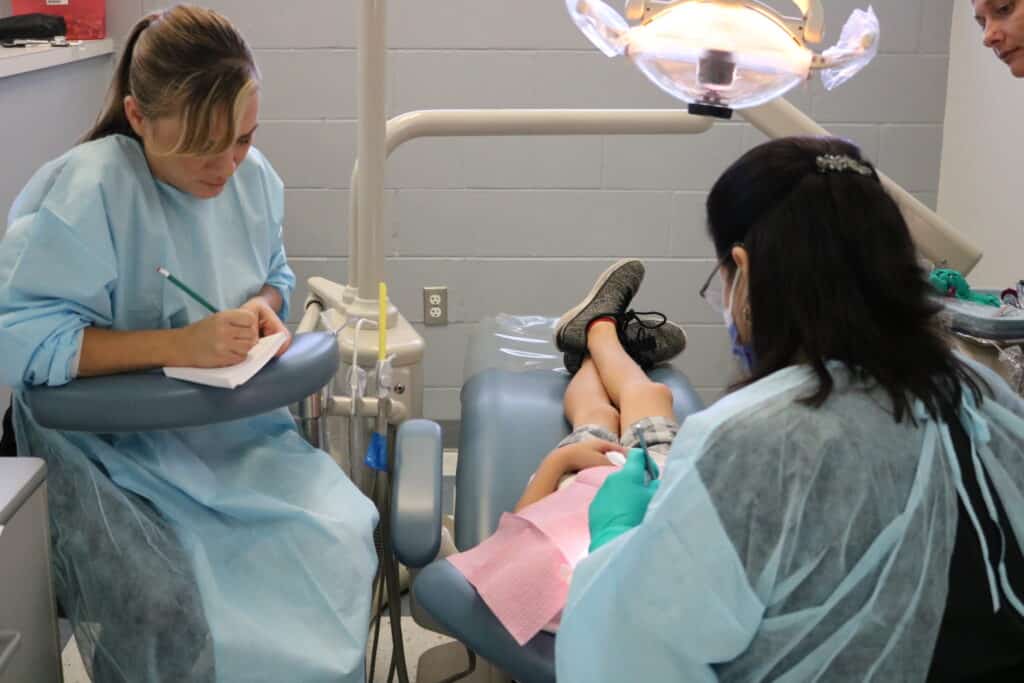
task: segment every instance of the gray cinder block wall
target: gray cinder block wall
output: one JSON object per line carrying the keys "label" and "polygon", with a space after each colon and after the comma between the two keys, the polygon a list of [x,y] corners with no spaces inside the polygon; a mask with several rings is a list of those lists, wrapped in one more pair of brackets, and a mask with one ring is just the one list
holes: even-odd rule
{"label": "gray cinder block wall", "polygon": [[[696,295],[713,264],[703,225],[703,200],[714,179],[732,160],[764,138],[743,123],[726,123],[693,137],[591,137],[446,139],[414,142],[398,150],[388,165],[388,279],[397,306],[414,322],[422,321],[421,287],[430,284],[450,287],[448,327],[420,328],[427,339],[425,412],[432,418],[456,420],[467,335],[479,318],[500,312],[557,315],[573,304],[610,260],[627,255],[647,258],[649,274],[636,306],[663,311],[687,327],[691,344],[679,363],[707,399],[719,396],[733,369],[721,320]],[[389,110],[392,115],[419,108],[514,107],[679,107],[624,61],[606,59],[588,44],[569,20],[561,0],[525,0],[521,2],[392,0],[389,4]],[[238,23],[255,49],[264,77],[264,98],[257,143],[270,158],[288,185],[286,240],[299,279],[320,274],[343,282],[346,277],[348,184],[355,153],[356,117],[356,3],[352,0],[306,0],[287,6],[262,0],[206,0]],[[938,185],[953,0],[874,0],[883,28],[882,53],[864,73],[832,94],[813,84],[792,94],[791,100],[836,134],[852,138],[893,177],[934,207]],[[867,3],[827,0],[828,44],[835,40],[850,10]],[[142,0],[142,11],[166,4]]]}

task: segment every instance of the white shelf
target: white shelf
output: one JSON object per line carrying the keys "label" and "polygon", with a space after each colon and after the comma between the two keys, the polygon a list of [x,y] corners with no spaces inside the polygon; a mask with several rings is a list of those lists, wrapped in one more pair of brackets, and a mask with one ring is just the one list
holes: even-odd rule
{"label": "white shelf", "polygon": [[85,41],[80,44],[67,47],[37,46],[22,48],[0,48],[0,79],[37,70],[44,69],[112,54],[114,50],[113,40],[109,38],[101,41]]}

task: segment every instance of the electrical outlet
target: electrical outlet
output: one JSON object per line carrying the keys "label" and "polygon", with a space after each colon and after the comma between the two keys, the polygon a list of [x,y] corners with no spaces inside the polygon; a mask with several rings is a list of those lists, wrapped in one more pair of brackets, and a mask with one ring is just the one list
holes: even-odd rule
{"label": "electrical outlet", "polygon": [[440,286],[438,287],[424,287],[423,292],[423,314],[424,324],[430,326],[448,325],[448,294],[447,287]]}

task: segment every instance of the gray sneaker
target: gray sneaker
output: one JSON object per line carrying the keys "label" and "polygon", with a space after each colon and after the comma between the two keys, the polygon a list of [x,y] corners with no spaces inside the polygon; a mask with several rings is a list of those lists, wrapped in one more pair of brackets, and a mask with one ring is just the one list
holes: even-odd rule
{"label": "gray sneaker", "polygon": [[563,360],[564,366],[571,376],[573,376],[578,372],[582,365],[586,356],[583,352],[568,351],[563,354]]}
{"label": "gray sneaker", "polygon": [[687,342],[686,332],[680,325],[668,320],[663,314],[655,312],[638,312],[630,310],[616,317],[618,336],[623,347],[633,360],[644,369],[648,370],[677,356],[685,349]]}
{"label": "gray sneaker", "polygon": [[560,318],[555,328],[554,340],[557,348],[564,352],[584,353],[586,349],[587,326],[595,319],[606,316],[614,317],[624,313],[637,292],[644,278],[645,270],[643,263],[636,259],[623,259],[612,265],[601,274],[588,294],[583,300]]}
{"label": "gray sneaker", "polygon": [[[636,363],[646,370],[673,359],[685,350],[687,343],[686,331],[679,325],[666,319],[663,314],[654,312],[644,313],[630,310],[610,317],[615,317],[618,337],[624,349]],[[579,370],[586,356],[585,352],[565,351],[563,358],[564,366],[569,373],[573,375]]]}

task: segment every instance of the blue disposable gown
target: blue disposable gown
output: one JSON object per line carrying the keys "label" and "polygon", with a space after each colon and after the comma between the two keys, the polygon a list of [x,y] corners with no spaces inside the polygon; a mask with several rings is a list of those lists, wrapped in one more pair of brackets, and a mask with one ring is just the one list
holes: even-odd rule
{"label": "blue disposable gown", "polygon": [[153,178],[138,142],[120,135],[77,146],[38,172],[15,202],[0,250],[0,383],[15,386],[15,423],[20,453],[47,459],[58,598],[75,625],[78,644],[97,681],[176,681],[361,682],[372,579],[377,566],[373,540],[377,511],[324,452],[312,448],[299,436],[287,409],[239,421],[185,430],[121,434],[64,433],[39,427],[17,388],[27,385],[61,385],[73,379],[85,326],[130,330],[175,328],[200,320],[206,313],[156,273],[164,265],[221,309],[236,308],[269,283],[288,301],[294,282],[282,245],[283,185],[265,158],[253,148],[219,197],[201,201]]}
{"label": "blue disposable gown", "polygon": [[[888,396],[853,379],[841,365],[832,365],[836,391],[820,409],[798,403],[817,388],[817,380],[806,366],[785,369],[730,395],[685,422],[675,442],[661,484],[643,523],[577,565],[556,646],[559,683],[747,681],[867,681],[911,683],[926,680],[946,603],[949,567],[957,530],[960,471],[947,427],[916,407],[917,424],[894,422]],[[974,447],[973,462],[988,472],[1013,526],[1002,531],[1024,541],[1024,403],[988,370],[976,367],[996,391],[979,405],[965,397],[962,420]],[[986,588],[995,608],[1024,611],[1002,572],[992,571]],[[965,501],[972,516],[996,515],[989,505],[976,509]]]}

